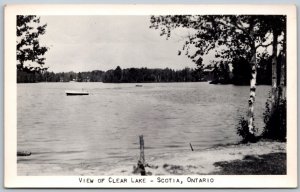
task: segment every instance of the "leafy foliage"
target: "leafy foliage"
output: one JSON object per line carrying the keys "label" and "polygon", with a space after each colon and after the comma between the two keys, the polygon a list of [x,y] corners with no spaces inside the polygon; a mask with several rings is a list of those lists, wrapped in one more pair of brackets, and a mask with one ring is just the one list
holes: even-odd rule
{"label": "leafy foliage", "polygon": [[260,59],[258,64],[257,73],[257,84],[271,85],[272,83],[272,57],[271,57],[268,55],[262,55]]}
{"label": "leafy foliage", "polygon": [[213,77],[211,82],[209,83],[214,84],[228,84],[232,83],[232,75],[230,71],[228,63],[222,61],[218,64],[214,62],[206,67],[207,69],[211,69],[212,71],[212,75]]}
{"label": "leafy foliage", "polygon": [[[160,30],[160,35],[170,38],[174,29],[185,29],[189,31],[187,36],[183,37],[185,41],[181,50],[179,50],[179,56],[183,50],[186,55],[194,61],[197,66],[202,65],[202,57],[207,54],[214,51],[216,60],[214,64],[221,65],[225,63],[233,63],[233,84],[249,84],[251,78],[252,66],[257,67],[257,84],[271,84],[271,72],[270,65],[272,56],[267,54],[267,48],[273,44],[269,41],[273,32],[277,35],[286,35],[286,16],[282,15],[166,15],[162,16],[152,16],[150,20],[151,22],[150,28]],[[285,49],[286,38],[282,38],[278,43]],[[257,59],[250,60],[254,54]],[[217,78],[215,82],[220,82]]]}
{"label": "leafy foliage", "polygon": [[[234,58],[232,62],[232,80],[231,82],[235,85],[249,85],[251,77],[251,67],[249,61],[242,57],[240,58]],[[268,56],[263,56],[265,57],[261,57],[257,64],[257,84],[260,85],[271,85],[272,77],[272,58]]]}
{"label": "leafy foliage", "polygon": [[255,142],[258,140],[258,137],[254,136],[256,135],[250,134],[248,127],[248,122],[244,117],[240,117],[238,121],[238,124],[236,128],[237,132],[238,135],[242,137],[242,141],[241,141],[242,143]]}
{"label": "leafy foliage", "polygon": [[[16,48],[17,54],[17,70],[21,71],[32,72],[44,70],[48,69],[42,67],[45,63],[45,59],[43,56],[49,48],[40,45],[39,40],[39,36],[45,34],[47,24],[40,25],[40,18],[34,15],[17,15],[17,29],[16,33],[17,37],[17,44]],[[36,66],[32,66],[29,64],[28,66],[24,64],[28,61],[39,64]]]}
{"label": "leafy foliage", "polygon": [[240,58],[236,58],[232,61],[233,71],[233,84],[238,85],[249,85],[251,77],[251,67],[249,61],[242,57]]}
{"label": "leafy foliage", "polygon": [[264,113],[264,121],[265,125],[264,130],[262,136],[263,138],[268,139],[282,141],[286,141],[286,136],[287,132],[286,125],[286,99],[284,99],[280,98],[273,109],[271,109],[270,100],[270,96],[266,103],[266,110]]}
{"label": "leafy foliage", "polygon": [[165,16],[151,16],[151,24],[150,28],[159,29],[161,33],[159,34],[167,36],[167,39],[171,37],[172,31],[176,28],[188,28],[191,32],[187,37],[182,49],[186,51],[186,55],[193,60],[196,64],[201,63],[201,57],[213,50],[215,51],[215,56],[224,60],[231,60],[237,57],[243,57],[247,60],[250,60],[252,54],[250,50],[268,46],[271,44],[267,44],[267,36],[270,31],[270,26],[277,22],[277,20],[284,22],[284,17],[278,16],[242,15],[169,15]]}

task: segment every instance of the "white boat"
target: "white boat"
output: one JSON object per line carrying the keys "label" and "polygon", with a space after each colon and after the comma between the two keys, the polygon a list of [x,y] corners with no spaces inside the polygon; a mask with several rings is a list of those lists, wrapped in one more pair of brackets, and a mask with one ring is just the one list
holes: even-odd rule
{"label": "white boat", "polygon": [[78,96],[85,95],[89,95],[89,92],[85,90],[66,90],[65,92],[67,96]]}

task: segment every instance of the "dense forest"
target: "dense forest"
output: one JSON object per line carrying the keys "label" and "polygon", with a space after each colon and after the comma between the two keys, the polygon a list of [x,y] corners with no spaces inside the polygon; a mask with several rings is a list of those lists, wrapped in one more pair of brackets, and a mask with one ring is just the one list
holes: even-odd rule
{"label": "dense forest", "polygon": [[107,72],[97,70],[89,72],[77,72],[79,73],[71,72],[65,72],[57,73],[45,71],[46,72],[32,72],[18,71],[17,82],[20,83],[48,82],[68,82],[72,81],[81,82],[93,82],[116,83],[131,83],[154,82],[188,82],[205,81],[204,76],[199,70],[187,68],[180,70],[175,70],[167,68],[163,69],[134,68],[121,69],[118,65],[117,69],[105,71]]}
{"label": "dense forest", "polygon": [[[204,67],[192,69],[190,68],[185,68],[181,70],[176,70],[168,68],[162,69],[136,68],[130,68],[122,69],[118,66],[114,69],[106,71],[97,70],[86,72],[64,72],[56,73],[45,70],[36,71],[24,70],[17,70],[17,82],[20,83],[53,82],[68,82],[72,81],[81,82],[93,82],[116,83],[139,83],[162,82],[192,82],[209,81],[213,84],[226,84],[245,85],[249,85],[251,74],[250,64],[244,59],[242,58],[234,61],[230,64],[222,62],[210,64]],[[257,84],[271,84],[271,59],[264,59],[259,62]]]}

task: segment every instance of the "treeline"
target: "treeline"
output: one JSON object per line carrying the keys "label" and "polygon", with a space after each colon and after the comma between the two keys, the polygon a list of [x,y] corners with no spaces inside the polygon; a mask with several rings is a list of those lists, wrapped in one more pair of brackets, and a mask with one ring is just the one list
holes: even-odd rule
{"label": "treeline", "polygon": [[204,81],[206,80],[204,75],[202,71],[197,69],[185,68],[181,70],[175,70],[167,68],[163,69],[156,69],[140,68],[136,68],[122,69],[118,66],[115,70],[108,70],[108,71],[104,73],[102,81],[105,83],[130,83],[153,82],[191,82]]}
{"label": "treeline", "polygon": [[[251,74],[250,64],[243,58],[232,60],[230,68],[229,63],[222,62],[211,64],[205,67],[193,69],[189,68],[185,68],[181,70],[176,70],[168,68],[162,69],[134,68],[121,69],[120,65],[114,69],[103,72],[105,71],[96,70],[88,72],[65,72],[57,73],[45,71],[33,71],[17,70],[17,83],[24,83],[47,82],[68,82],[72,81],[81,82],[93,82],[116,83],[126,83],[159,82],[190,82],[209,81],[213,84],[226,84],[245,85],[249,85]],[[272,80],[271,75],[271,59],[261,59],[257,68],[257,84],[263,84],[270,85]]]}
{"label": "treeline", "polygon": [[17,74],[17,82],[20,83],[27,83],[48,82],[68,82],[72,81],[85,82],[100,82],[102,81],[102,77],[104,73],[105,72],[97,70],[90,72],[81,72],[77,73],[70,71],[72,72],[63,72],[57,73],[45,71],[44,72],[40,71],[19,71],[18,69]]}
{"label": "treeline", "polygon": [[113,70],[103,71],[97,70],[89,72],[65,72],[57,73],[45,71],[44,72],[34,71],[33,72],[27,71],[17,71],[17,83],[25,83],[48,82],[68,82],[72,81],[81,82],[93,82],[116,83],[131,83],[154,82],[187,82],[206,81],[205,77],[202,71],[196,69],[186,68],[179,70],[175,70],[167,68],[163,69],[134,68],[122,69],[118,66],[117,68]]}

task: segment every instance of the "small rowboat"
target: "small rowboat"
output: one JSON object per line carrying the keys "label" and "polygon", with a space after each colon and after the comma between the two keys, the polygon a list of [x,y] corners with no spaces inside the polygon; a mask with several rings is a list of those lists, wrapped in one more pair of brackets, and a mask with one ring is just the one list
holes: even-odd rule
{"label": "small rowboat", "polygon": [[27,151],[17,151],[17,156],[30,156],[31,154],[31,152]]}
{"label": "small rowboat", "polygon": [[64,92],[67,94],[65,95],[70,96],[76,96],[89,95],[89,92],[84,90],[78,90],[80,91],[74,90],[68,90]]}

